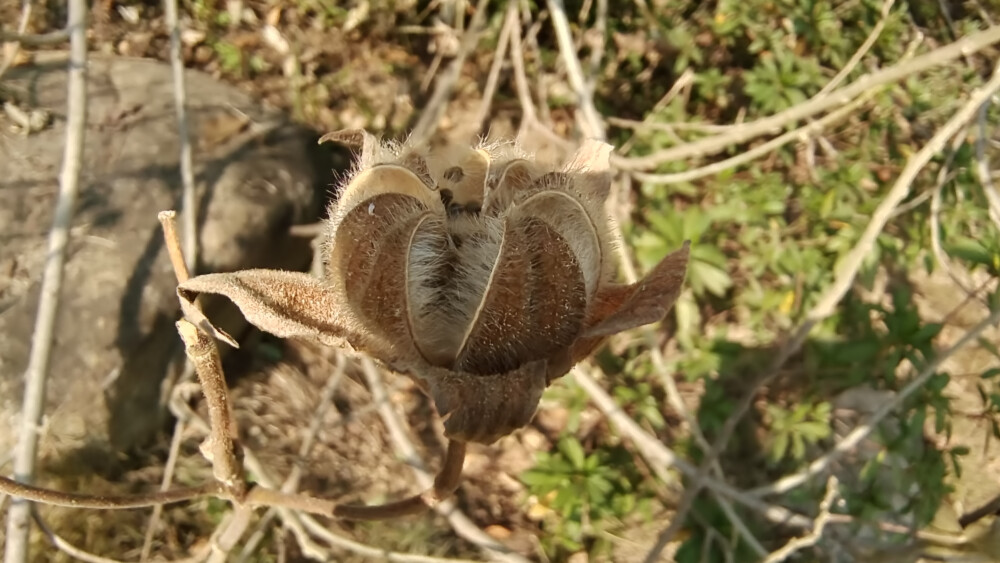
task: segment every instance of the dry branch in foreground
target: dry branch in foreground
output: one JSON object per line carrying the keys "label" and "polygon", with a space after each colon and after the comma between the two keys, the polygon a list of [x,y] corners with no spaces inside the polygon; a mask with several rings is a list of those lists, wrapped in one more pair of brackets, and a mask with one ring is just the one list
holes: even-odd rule
{"label": "dry branch in foreground", "polygon": [[[14,458],[14,480],[30,484],[34,477],[37,449],[46,393],[46,382],[61,288],[70,227],[77,200],[87,118],[87,57],[86,20],[87,5],[83,0],[69,0],[67,29],[71,30],[67,119],[67,135],[60,178],[59,194],[49,237],[46,262],[28,366],[25,375],[25,388],[17,447]],[[21,563],[28,560],[28,542],[31,520],[31,504],[22,499],[15,499],[8,513],[5,563]]]}

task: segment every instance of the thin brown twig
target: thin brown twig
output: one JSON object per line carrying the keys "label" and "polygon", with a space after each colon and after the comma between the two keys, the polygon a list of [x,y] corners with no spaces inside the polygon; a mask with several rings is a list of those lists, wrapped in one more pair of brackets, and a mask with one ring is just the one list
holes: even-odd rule
{"label": "thin brown twig", "polygon": [[[72,30],[68,74],[68,97],[66,139],[59,182],[59,193],[48,239],[47,257],[44,269],[28,364],[24,377],[25,386],[20,425],[13,466],[15,480],[30,483],[34,477],[41,419],[44,412],[47,380],[70,230],[79,190],[87,115],[87,71],[86,4],[85,0],[69,0],[67,28]],[[31,523],[31,505],[24,500],[14,499],[8,512],[5,563],[22,563],[28,561],[28,540]]]}
{"label": "thin brown twig", "polygon": [[187,356],[194,365],[208,406],[211,434],[201,447],[202,453],[212,464],[214,477],[225,486],[234,499],[239,501],[246,492],[246,487],[237,439],[237,433],[228,398],[228,392],[222,372],[222,366],[217,347],[212,337],[199,330],[188,321],[182,319],[175,324],[184,343]]}
{"label": "thin brown twig", "polygon": [[762,135],[778,131],[790,124],[847,103],[865,91],[875,87],[896,82],[906,77],[949,62],[959,57],[977,52],[1000,41],[1000,26],[992,26],[986,30],[968,35],[952,43],[900,64],[866,75],[848,85],[768,117],[734,127],[722,134],[703,138],[688,144],[672,147],[639,157],[613,157],[612,164],[621,170],[634,171],[650,169],[667,162],[714,155],[733,145],[745,142]]}
{"label": "thin brown twig", "polygon": [[0,43],[9,42],[19,43],[21,46],[40,47],[56,45],[71,40],[71,26],[66,29],[40,34],[33,34],[13,33],[0,31]]}
{"label": "thin brown twig", "polygon": [[[185,319],[181,319],[175,324],[185,347],[185,352],[189,360],[194,366],[208,407],[211,433],[201,447],[202,454],[212,463],[214,477],[225,486],[229,494],[240,503],[247,490],[238,443],[238,433],[228,396],[228,391],[217,346],[213,338]],[[174,267],[178,283],[184,283],[188,275],[189,261],[185,260],[178,244],[174,212],[167,211],[157,214],[163,229],[166,245]]]}
{"label": "thin brown twig", "polygon": [[190,278],[190,272],[184,258],[180,238],[176,228],[176,211],[172,210],[158,212],[158,219],[161,225],[164,236],[169,257],[176,277],[179,283],[183,283]]}
{"label": "thin brown twig", "polygon": [[[292,530],[303,549],[319,556],[324,551],[312,542],[305,532],[306,528],[314,535],[322,539],[332,546],[368,557],[376,557],[403,563],[446,563],[460,560],[414,555],[389,551],[357,542],[333,533],[307,514],[332,515],[334,505],[329,501],[306,496],[283,493],[279,492],[269,498],[267,494],[250,491],[255,504],[276,509],[284,524]],[[274,492],[279,486],[278,482],[273,478],[251,449],[244,447],[244,460],[247,468],[254,475],[262,490]],[[177,414],[181,417],[195,430],[205,435],[211,432],[207,422],[185,404],[175,401],[170,405],[177,408]],[[301,512],[295,510],[306,508]]]}
{"label": "thin brown twig", "polygon": [[26,484],[0,476],[0,490],[7,494],[31,501],[55,506],[105,510],[152,507],[158,504],[171,504],[209,496],[226,497],[222,484],[213,482],[197,487],[173,489],[169,491],[127,495],[94,495],[62,492]]}

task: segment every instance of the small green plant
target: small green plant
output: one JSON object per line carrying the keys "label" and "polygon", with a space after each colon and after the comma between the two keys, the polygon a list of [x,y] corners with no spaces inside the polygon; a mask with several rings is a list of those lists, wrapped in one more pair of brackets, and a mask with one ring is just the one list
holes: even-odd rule
{"label": "small green plant", "polygon": [[244,64],[243,51],[234,44],[220,40],[213,43],[213,48],[218,57],[220,66],[223,71],[234,76],[242,76]]}
{"label": "small green plant", "polygon": [[588,453],[575,437],[565,436],[559,440],[555,452],[540,452],[534,468],[524,473],[521,478],[529,493],[539,498],[553,513],[547,524],[553,528],[541,539],[546,552],[554,558],[560,553],[572,553],[587,547],[592,552],[601,552],[609,547],[600,530],[622,527],[622,520],[650,515],[650,499],[643,497],[639,488],[642,478],[635,470],[630,453],[622,448],[600,448]]}
{"label": "small green plant", "polygon": [[807,446],[814,445],[830,436],[830,424],[831,404],[822,401],[814,404],[801,404],[791,408],[786,408],[776,405],[767,405],[765,410],[770,427],[767,450],[769,460],[773,463],[777,463],[788,457],[795,461],[801,461],[805,458]]}

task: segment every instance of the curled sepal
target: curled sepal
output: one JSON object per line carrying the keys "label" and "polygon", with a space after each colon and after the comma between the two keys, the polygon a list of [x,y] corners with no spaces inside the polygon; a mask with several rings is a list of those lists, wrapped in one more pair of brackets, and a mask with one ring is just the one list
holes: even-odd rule
{"label": "curled sepal", "polygon": [[343,313],[333,294],[318,279],[303,273],[261,269],[254,269],[227,273],[208,274],[192,278],[180,284],[177,290],[185,316],[202,330],[236,347],[236,342],[228,335],[213,326],[193,304],[199,293],[224,295],[239,308],[248,322],[262,330],[282,338],[295,337],[306,338],[332,346],[356,343],[358,339],[350,328],[351,322]]}
{"label": "curled sepal", "polygon": [[690,241],[685,241],[682,248],[666,256],[641,280],[625,288],[610,286],[598,298],[601,306],[609,313],[594,324],[588,327],[583,336],[589,338],[606,336],[662,320],[673,306],[680,294],[686,274],[689,255]]}
{"label": "curled sepal", "polygon": [[431,370],[423,376],[429,388],[429,392],[439,413],[444,419],[445,434],[449,439],[489,444],[527,424],[535,413],[542,393],[547,385],[544,360],[526,364],[513,371],[491,375],[476,375],[441,369]]}
{"label": "curled sepal", "polygon": [[340,144],[360,153],[360,166],[367,167],[375,163],[376,156],[380,149],[378,141],[373,135],[362,129],[344,129],[324,134],[318,141],[318,145],[328,142],[332,142]]}

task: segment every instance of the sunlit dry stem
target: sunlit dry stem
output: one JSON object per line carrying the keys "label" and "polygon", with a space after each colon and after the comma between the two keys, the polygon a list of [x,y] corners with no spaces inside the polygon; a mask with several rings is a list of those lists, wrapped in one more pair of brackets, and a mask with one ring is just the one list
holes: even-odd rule
{"label": "sunlit dry stem", "polygon": [[186,354],[195,367],[207,403],[212,431],[210,435],[202,445],[202,454],[212,462],[214,477],[224,484],[236,500],[241,501],[246,492],[246,483],[242,476],[243,471],[234,419],[232,414],[218,350],[212,338],[200,331],[188,321],[182,319],[177,322],[177,329],[185,345]]}
{"label": "sunlit dry stem", "polygon": [[159,504],[168,504],[191,500],[207,496],[226,497],[221,483],[208,483],[198,487],[177,489],[166,491],[143,494],[127,495],[93,495],[62,492],[25,484],[0,476],[0,492],[32,501],[55,506],[104,510],[113,509],[124,509],[150,507]]}
{"label": "sunlit dry stem", "polygon": [[[213,474],[237,501],[241,501],[246,493],[246,481],[242,478],[243,470],[237,440],[238,436],[230,405],[220,357],[213,338],[200,331],[189,321],[182,319],[176,325],[180,336],[184,343],[187,356],[194,366],[208,406],[211,429],[210,437],[202,444],[202,454],[213,464]],[[158,214],[163,230],[166,246],[179,284],[190,278],[176,229],[176,214],[172,209]]]}
{"label": "sunlit dry stem", "polygon": [[185,262],[179,237],[176,227],[176,211],[172,210],[168,210],[159,212],[157,217],[161,224],[169,257],[177,279],[179,284],[187,281],[190,277],[190,273]]}
{"label": "sunlit dry stem", "polygon": [[[87,9],[85,0],[68,0],[67,27],[71,30],[66,117],[66,134],[59,183],[58,195],[53,212],[52,227],[49,232],[44,265],[27,366],[24,373],[24,387],[17,441],[13,454],[12,472],[15,478],[29,483],[35,475],[41,426],[45,408],[46,388],[58,318],[58,312],[73,218],[81,185],[81,173],[87,126],[87,76],[88,58],[86,25]],[[6,563],[21,563],[29,560],[29,534],[31,527],[31,505],[15,498],[7,514],[4,559]]]}

